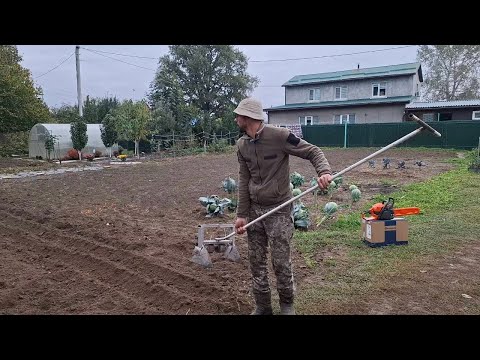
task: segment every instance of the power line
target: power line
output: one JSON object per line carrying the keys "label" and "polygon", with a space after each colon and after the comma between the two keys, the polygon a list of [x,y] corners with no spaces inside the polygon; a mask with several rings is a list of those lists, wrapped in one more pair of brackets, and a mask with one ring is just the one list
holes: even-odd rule
{"label": "power line", "polygon": [[138,58],[149,59],[158,60],[158,58],[142,56],[132,55],[118,53],[103,51],[99,50],[95,50],[82,47],[80,48],[90,51],[94,51],[96,52],[109,54],[121,56]]}
{"label": "power line", "polygon": [[[374,50],[370,50],[358,52],[349,53],[341,54],[336,54],[319,56],[298,58],[282,59],[258,60],[250,60],[248,61],[254,63],[269,62],[276,62],[291,61],[304,60],[326,58],[335,57],[356,55],[360,54],[371,53],[386,51],[405,48],[417,46],[418,45],[407,45],[405,46],[401,46],[389,48]],[[82,49],[89,51],[93,51],[99,53],[103,53],[121,56],[138,58],[158,60],[158,58],[142,56],[133,55],[118,53],[90,49],[82,47]],[[115,59],[119,61],[121,60]]]}
{"label": "power line", "polygon": [[334,57],[346,56],[362,54],[367,53],[371,53],[391,50],[404,48],[416,46],[417,45],[406,45],[408,46],[404,46],[382,49],[374,50],[370,50],[366,51],[350,53],[342,54],[337,54],[320,56],[310,57],[297,58],[283,59],[260,60],[250,60],[249,62],[255,63],[268,62],[273,62],[294,61],[301,60],[316,59]]}
{"label": "power line", "polygon": [[37,79],[49,73],[54,70],[60,66],[68,60],[75,54],[73,52],[69,57],[53,68],[43,74],[36,77],[33,79]]}
{"label": "power line", "polygon": [[121,60],[105,55],[104,55],[100,53],[95,50],[91,50],[84,48],[83,49],[101,56],[106,57],[113,60],[118,61],[123,63],[141,68],[152,71],[156,72],[155,71],[157,70],[149,68],[141,66],[131,63]]}

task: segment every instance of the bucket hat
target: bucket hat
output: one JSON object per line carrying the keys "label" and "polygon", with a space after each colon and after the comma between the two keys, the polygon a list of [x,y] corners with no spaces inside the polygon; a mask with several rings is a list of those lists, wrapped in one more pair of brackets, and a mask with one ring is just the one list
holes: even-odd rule
{"label": "bucket hat", "polygon": [[234,111],[236,114],[249,117],[253,119],[263,121],[264,119],[263,114],[263,110],[261,102],[253,98],[247,98],[242,100]]}

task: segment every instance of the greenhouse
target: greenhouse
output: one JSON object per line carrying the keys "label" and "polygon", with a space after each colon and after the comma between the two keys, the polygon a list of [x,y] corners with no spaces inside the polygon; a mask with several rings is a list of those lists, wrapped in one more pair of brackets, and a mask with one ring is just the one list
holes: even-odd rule
{"label": "greenhouse", "polygon": [[[47,158],[47,154],[45,146],[46,135],[50,134],[56,137],[55,140],[54,149],[50,155],[50,159],[62,159],[73,146],[70,131],[70,124],[35,124],[30,131],[29,140],[29,157],[36,158],[36,157]],[[101,132],[100,128],[101,124],[87,124],[87,132],[88,138],[87,145],[81,150],[83,154],[92,154],[96,151],[100,151],[103,155],[107,155],[107,150],[101,139]],[[116,150],[117,146],[113,146],[112,151]]]}

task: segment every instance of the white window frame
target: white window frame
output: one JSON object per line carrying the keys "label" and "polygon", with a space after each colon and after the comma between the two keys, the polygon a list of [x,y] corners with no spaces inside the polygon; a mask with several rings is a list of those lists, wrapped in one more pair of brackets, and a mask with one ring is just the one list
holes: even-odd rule
{"label": "white window frame", "polygon": [[[387,82],[380,82],[376,83],[372,83],[372,98],[386,98],[387,96]],[[378,94],[376,95],[374,95],[374,90],[376,86],[378,89]],[[381,89],[384,89],[385,93],[385,95],[380,95]]]}
{"label": "white window frame", "polygon": [[[313,89],[309,89],[308,102],[319,102],[320,100],[320,88],[311,88]],[[315,95],[317,95],[318,99],[317,100]]]}
{"label": "white window frame", "polygon": [[[320,122],[320,120],[318,116],[308,115],[306,116],[299,116],[299,125],[309,126],[312,125],[319,124]],[[317,123],[314,123],[315,117],[317,118]]]}
{"label": "white window frame", "polygon": [[472,112],[472,120],[480,120],[480,110],[476,110]]}
{"label": "white window frame", "polygon": [[[338,86],[334,88],[334,100],[338,101],[341,100],[347,100],[348,96],[348,86]],[[340,97],[337,97],[337,89],[340,89]],[[343,89],[343,93],[342,91]]]}
{"label": "white window frame", "polygon": [[[333,124],[337,124],[335,122],[335,118],[336,116],[340,116],[340,120],[339,124],[341,125],[344,124],[345,120],[348,124],[355,124],[356,120],[356,114],[354,113],[352,114],[335,114],[333,117]],[[350,119],[353,115],[353,122],[350,122]]]}

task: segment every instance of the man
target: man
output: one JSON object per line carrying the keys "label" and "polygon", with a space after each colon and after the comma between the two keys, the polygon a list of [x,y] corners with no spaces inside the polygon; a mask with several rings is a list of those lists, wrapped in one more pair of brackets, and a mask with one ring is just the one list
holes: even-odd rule
{"label": "man", "polygon": [[292,197],[290,183],[289,154],[310,160],[318,175],[319,188],[326,189],[332,178],[330,166],[322,151],[317,147],[296,136],[287,129],[264,124],[262,104],[257,99],[247,98],[242,100],[234,111],[237,126],[246,133],[237,142],[237,154],[240,167],[239,172],[239,199],[235,224],[237,234],[242,234],[247,230],[248,244],[248,253],[253,282],[253,293],[256,306],[252,315],[272,315],[271,292],[268,279],[267,256],[267,249],[270,245],[272,262],[277,282],[277,290],[279,295],[281,314],[294,315],[294,283],[291,259],[291,245],[294,229],[294,225],[292,213],[293,205],[289,204],[271,215],[247,228],[243,228],[246,224],[288,200]]}

